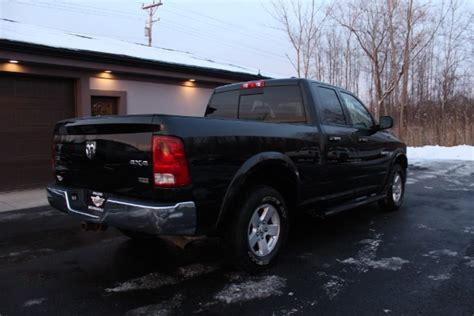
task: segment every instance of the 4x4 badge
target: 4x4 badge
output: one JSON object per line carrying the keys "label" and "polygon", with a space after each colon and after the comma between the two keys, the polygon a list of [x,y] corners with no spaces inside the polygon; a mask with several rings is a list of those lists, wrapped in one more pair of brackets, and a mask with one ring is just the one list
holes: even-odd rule
{"label": "4x4 badge", "polygon": [[96,153],[96,141],[87,141],[86,143],[86,147],[85,149],[86,155],[88,159],[93,159]]}

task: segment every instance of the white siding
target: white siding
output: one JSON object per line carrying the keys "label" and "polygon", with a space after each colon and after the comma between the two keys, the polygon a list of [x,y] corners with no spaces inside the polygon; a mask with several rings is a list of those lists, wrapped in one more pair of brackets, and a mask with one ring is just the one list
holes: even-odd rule
{"label": "white siding", "polygon": [[96,78],[90,78],[90,89],[95,90],[101,90],[124,91],[127,93],[127,114],[168,114],[194,116],[203,116],[208,101],[213,90],[188,86],[183,86],[153,83],[137,81]]}

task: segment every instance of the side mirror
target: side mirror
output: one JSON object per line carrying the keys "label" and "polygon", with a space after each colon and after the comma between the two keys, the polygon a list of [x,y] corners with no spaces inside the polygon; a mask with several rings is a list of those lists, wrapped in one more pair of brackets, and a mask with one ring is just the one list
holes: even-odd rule
{"label": "side mirror", "polygon": [[382,130],[388,129],[393,127],[394,123],[394,119],[392,117],[388,116],[381,116],[379,120],[379,129]]}

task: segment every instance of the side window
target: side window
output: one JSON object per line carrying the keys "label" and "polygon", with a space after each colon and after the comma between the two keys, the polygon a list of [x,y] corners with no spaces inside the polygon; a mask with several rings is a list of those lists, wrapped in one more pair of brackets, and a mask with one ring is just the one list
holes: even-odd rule
{"label": "side window", "polygon": [[346,125],[345,117],[342,106],[338,98],[335,90],[329,88],[321,87],[316,84],[313,84],[313,88],[315,88],[319,97],[318,100],[318,104],[320,107],[320,111],[322,114],[322,121],[326,124]]}
{"label": "side window", "polygon": [[205,116],[208,117],[220,118],[235,119],[237,118],[238,103],[239,95],[239,90],[229,91],[219,93],[215,93],[212,97],[206,110]]}
{"label": "side window", "polygon": [[263,89],[263,93],[253,94],[245,94],[240,96],[239,111],[239,119],[262,121],[284,123],[299,123],[306,122],[306,118],[301,94],[299,86],[277,86],[273,87],[266,87]]}
{"label": "side window", "polygon": [[348,111],[352,121],[352,125],[357,128],[363,129],[367,129],[371,128],[374,124],[372,117],[365,107],[364,107],[362,103],[352,96],[346,93],[342,92],[341,94],[343,98]]}

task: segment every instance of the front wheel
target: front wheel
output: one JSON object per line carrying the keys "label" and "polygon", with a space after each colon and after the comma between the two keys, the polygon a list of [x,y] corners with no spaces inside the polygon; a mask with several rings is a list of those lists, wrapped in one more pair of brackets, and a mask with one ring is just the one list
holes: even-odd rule
{"label": "front wheel", "polygon": [[403,199],[405,191],[405,183],[406,171],[401,166],[397,164],[393,168],[390,174],[388,183],[386,191],[386,195],[385,199],[381,201],[380,206],[385,210],[390,211],[394,211],[399,209],[403,203]]}
{"label": "front wheel", "polygon": [[255,273],[269,265],[277,256],[286,239],[288,232],[288,215],[285,201],[279,192],[268,186],[258,186],[249,191],[240,209],[235,210],[233,220],[228,223],[229,233],[227,237],[227,242],[231,263],[248,272]]}

